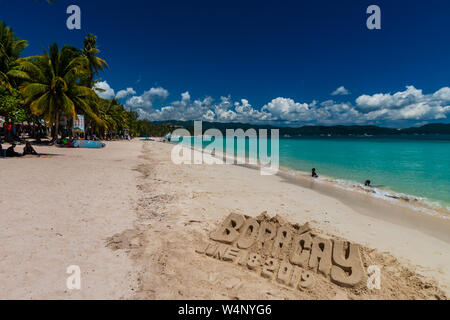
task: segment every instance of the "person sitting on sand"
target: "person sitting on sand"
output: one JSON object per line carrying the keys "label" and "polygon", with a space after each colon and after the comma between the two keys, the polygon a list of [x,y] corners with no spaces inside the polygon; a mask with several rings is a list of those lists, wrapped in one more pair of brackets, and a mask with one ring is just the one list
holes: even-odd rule
{"label": "person sitting on sand", "polygon": [[366,180],[364,185],[366,186],[364,187],[371,187],[371,181],[370,180]]}
{"label": "person sitting on sand", "polygon": [[27,142],[23,150],[23,156],[30,155],[38,155],[38,154],[34,149],[29,142]]}
{"label": "person sitting on sand", "polygon": [[312,171],[312,177],[314,178],[318,178],[319,177],[317,173],[316,172],[316,168],[313,168]]}
{"label": "person sitting on sand", "polygon": [[15,151],[14,149],[16,145],[13,143],[6,151],[6,157],[20,157],[20,154]]}
{"label": "person sitting on sand", "polygon": [[2,157],[6,157],[6,150],[3,149],[2,145],[2,141],[0,138],[0,158]]}

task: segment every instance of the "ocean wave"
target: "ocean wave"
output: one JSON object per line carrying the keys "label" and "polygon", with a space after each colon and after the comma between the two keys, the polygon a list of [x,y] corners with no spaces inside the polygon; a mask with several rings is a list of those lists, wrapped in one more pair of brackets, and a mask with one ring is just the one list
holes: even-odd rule
{"label": "ocean wave", "polygon": [[[415,210],[429,215],[436,216],[446,219],[450,219],[450,207],[442,205],[442,204],[424,197],[420,197],[377,187],[368,187],[358,182],[342,179],[322,176],[316,180],[320,183],[329,183],[336,187],[349,191],[363,193],[375,198],[381,199],[409,207]],[[309,173],[302,172],[303,176]]]}

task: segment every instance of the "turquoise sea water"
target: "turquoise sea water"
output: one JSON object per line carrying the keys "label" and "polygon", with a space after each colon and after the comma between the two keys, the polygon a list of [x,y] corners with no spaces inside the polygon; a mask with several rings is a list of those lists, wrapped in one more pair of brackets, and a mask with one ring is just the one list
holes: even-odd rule
{"label": "turquoise sea water", "polygon": [[[438,136],[369,137],[318,137],[280,138],[279,144],[280,156],[280,166],[296,170],[310,172],[312,167],[317,168],[319,175],[362,184],[367,179],[371,180],[373,186],[378,189],[392,191],[426,199],[428,201],[434,202],[444,207],[450,207],[450,136]],[[203,142],[203,148],[210,143]],[[248,140],[246,146],[248,152]]]}

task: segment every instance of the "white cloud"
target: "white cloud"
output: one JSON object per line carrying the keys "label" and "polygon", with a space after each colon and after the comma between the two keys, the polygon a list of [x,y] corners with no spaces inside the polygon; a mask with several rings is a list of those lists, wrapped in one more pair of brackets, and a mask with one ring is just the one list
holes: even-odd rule
{"label": "white cloud", "polygon": [[159,110],[141,110],[143,116],[153,121],[162,120],[200,120],[224,122],[266,123],[305,124],[322,124],[326,125],[345,124],[366,124],[370,123],[385,124],[390,122],[407,121],[426,121],[444,119],[450,114],[450,101],[449,97],[450,89],[442,88],[433,94],[425,95],[419,90],[413,87],[407,87],[405,91],[393,94],[383,93],[372,95],[362,95],[356,101],[356,105],[350,102],[338,103],[333,100],[329,100],[321,102],[314,101],[310,103],[298,102],[290,98],[279,97],[267,103],[259,110],[254,108],[246,98],[234,103],[230,97],[221,97],[217,103],[210,97],[192,101],[189,92],[182,93],[181,100],[173,102]]}
{"label": "white cloud", "polygon": [[[110,86],[107,81],[102,81],[95,84],[94,89],[99,97],[103,98],[104,99],[110,99],[114,97],[115,96],[115,92],[114,91]],[[103,90],[96,90],[97,88]]]}
{"label": "white cloud", "polygon": [[212,109],[212,104],[213,100],[211,97],[207,97],[201,100],[195,100],[191,102],[191,100],[189,92],[186,92],[181,95],[181,100],[172,102],[167,106],[160,108],[162,109],[144,108],[138,108],[138,112],[140,112],[141,116],[150,120],[154,121],[173,120],[199,120],[203,119],[204,115],[207,117],[211,117],[211,113],[207,111]]}
{"label": "white cloud", "polygon": [[212,122],[215,120],[215,115],[213,111],[211,110],[207,110],[207,111],[203,116],[203,120],[207,121]]}
{"label": "white cloud", "polygon": [[[194,100],[188,90],[182,93],[180,99],[166,104],[159,108],[154,107],[154,102],[164,102],[170,94],[166,89],[159,87],[150,89],[139,95],[131,88],[119,91],[116,96],[117,98],[129,97],[125,105],[139,112],[141,117],[153,121],[176,120],[198,120],[224,122],[263,123],[280,123],[296,125],[307,124],[322,124],[326,125],[345,124],[379,124],[383,125],[402,122],[413,123],[422,123],[427,121],[447,119],[450,114],[450,87],[444,87],[431,94],[424,94],[423,91],[412,86],[408,86],[404,91],[393,93],[378,93],[371,95],[364,94],[357,98],[355,102],[339,103],[333,100],[305,102],[296,101],[292,98],[284,97],[275,98],[259,108],[254,108],[246,98],[235,102],[230,96],[224,96],[216,101],[210,96]],[[114,96],[114,91],[106,81],[96,84],[100,88],[104,88],[105,92],[98,94],[109,98]]]}
{"label": "white cloud", "polygon": [[356,101],[357,105],[362,109],[378,109],[382,107],[387,108],[400,108],[407,105],[420,101],[424,98],[422,91],[417,89],[413,86],[407,86],[405,91],[396,93],[392,96],[390,93],[386,94],[381,93],[372,95],[363,95],[357,98]]}
{"label": "white cloud", "polygon": [[341,95],[348,95],[351,93],[343,86],[342,86],[338,88],[333,92],[330,94],[334,96]]}
{"label": "white cloud", "polygon": [[276,122],[293,123],[324,123],[331,124],[337,121],[340,123],[354,123],[358,121],[359,112],[352,106],[348,104],[337,104],[332,100],[319,104],[315,101],[309,104],[296,102],[292,99],[279,97],[266,104],[261,110],[254,109],[247,99],[242,99],[238,102],[233,102],[230,97],[222,97],[216,104],[210,96],[200,100],[191,101],[189,93],[185,92],[182,96],[182,100],[173,102],[169,105],[158,110],[138,108],[141,116],[153,121],[175,120],[199,120],[223,122],[266,123]]}
{"label": "white cloud", "polygon": [[187,102],[189,102],[191,98],[189,93],[187,90],[186,92],[181,94],[182,98],[182,101]]}
{"label": "white cloud", "polygon": [[151,88],[150,90],[146,91],[140,96],[134,96],[128,99],[126,103],[127,106],[135,108],[150,109],[152,109],[153,105],[153,102],[157,100],[159,101],[163,101],[168,97],[169,93],[166,89],[159,87],[157,88]]}
{"label": "white cloud", "polygon": [[127,97],[131,95],[135,95],[136,93],[136,91],[132,88],[128,88],[125,90],[119,90],[121,91],[117,92],[116,97],[118,99],[122,99]]}
{"label": "white cloud", "polygon": [[146,93],[150,96],[155,97],[159,99],[164,100],[168,97],[169,94],[167,90],[161,87],[157,87],[159,88],[152,88]]}
{"label": "white cloud", "polygon": [[307,117],[310,110],[308,103],[300,103],[296,102],[292,99],[279,97],[279,98],[274,99],[263,107],[262,110],[263,111],[271,114],[273,118],[279,120],[296,121]]}
{"label": "white cloud", "polygon": [[388,93],[386,94],[380,93],[372,95],[363,95],[356,99],[356,104],[359,109],[367,119],[372,120],[396,121],[401,120],[434,120],[445,119],[450,113],[450,88],[444,87],[432,94],[423,94],[422,90],[417,89],[413,86],[407,86],[405,91],[399,92],[392,94]]}
{"label": "white cloud", "polygon": [[234,105],[235,110],[239,118],[239,121],[244,123],[255,122],[261,122],[265,121],[270,120],[271,116],[271,114],[270,113],[263,110],[260,111],[255,109],[250,105],[248,99],[243,99],[242,98],[240,102],[235,102]]}
{"label": "white cloud", "polygon": [[443,88],[442,88],[433,94],[433,98],[439,100],[449,102],[450,100],[450,89],[449,87],[445,87]]}

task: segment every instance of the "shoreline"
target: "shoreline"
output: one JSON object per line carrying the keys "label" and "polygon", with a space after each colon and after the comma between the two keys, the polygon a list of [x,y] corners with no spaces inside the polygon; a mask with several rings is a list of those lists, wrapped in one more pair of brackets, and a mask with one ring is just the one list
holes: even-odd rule
{"label": "shoreline", "polygon": [[290,172],[280,172],[279,175],[291,183],[313,190],[321,194],[332,197],[344,203],[353,209],[365,215],[375,218],[416,229],[444,241],[450,243],[450,219],[446,216],[431,215],[422,210],[422,207],[416,207],[413,205],[399,201],[390,201],[386,199],[375,197],[370,193],[353,189],[342,188],[332,181],[314,180],[298,175],[293,176]]}
{"label": "shoreline", "polygon": [[[360,183],[350,180],[332,177],[323,175],[314,180],[320,183],[333,185],[335,188],[344,189],[353,192],[365,194],[373,198],[379,199],[393,203],[399,206],[406,207],[425,214],[438,217],[443,219],[450,220],[450,207],[444,205],[428,198],[409,194],[393,190],[387,188],[371,187],[367,188]],[[296,169],[284,166],[279,166],[279,170],[278,174],[288,175],[302,179],[306,179],[310,180],[310,173],[306,171]],[[188,146],[181,143],[184,146],[196,151],[199,151],[211,156],[211,153],[205,152],[206,147],[199,149],[194,146]],[[247,163],[244,165],[260,170],[260,165],[247,164],[249,158],[241,159]],[[225,153],[224,154],[217,154],[213,157],[219,160],[221,155],[223,160],[227,158],[233,158]],[[151,138],[156,142],[164,143],[161,138]],[[140,137],[136,137],[136,141],[144,142]],[[171,145],[176,145],[176,142],[170,142]],[[10,146],[6,142],[3,146]],[[240,159],[238,156],[234,159]]]}
{"label": "shoreline", "polygon": [[[450,217],[443,207],[440,213],[434,208],[425,207],[418,204],[407,203],[399,199],[388,199],[375,196],[367,190],[359,190],[354,187],[344,187],[332,178],[324,177],[317,179],[312,179],[306,172],[280,166],[278,173],[276,175],[282,177],[291,183],[317,192],[326,196],[330,196],[344,203],[353,209],[368,216],[412,228],[426,233],[436,238],[450,243]],[[243,164],[245,165],[233,164],[240,166],[257,170],[261,169],[260,165]],[[432,214],[428,210],[433,210]]]}
{"label": "shoreline", "polygon": [[[382,201],[426,215],[438,217],[445,220],[450,220],[450,207],[446,207],[427,198],[407,194],[392,190],[373,187],[368,188],[359,183],[350,180],[340,179],[322,175],[318,179],[311,180],[310,173],[284,166],[279,166],[277,175],[287,176],[289,178],[299,179],[302,186],[305,187],[309,186],[311,181],[321,184],[328,185],[334,188],[368,196],[374,199],[378,199]],[[228,159],[234,159],[227,153],[220,153],[213,155],[207,151],[207,147],[203,147],[203,149],[199,149],[192,145],[188,146],[181,143],[184,146],[194,151],[201,152],[224,162]],[[235,161],[245,161],[245,164],[240,164],[234,163],[234,165],[240,165],[259,170],[262,168],[260,164],[248,164],[249,158],[247,157],[244,159],[238,157],[234,157]],[[327,192],[330,188],[319,188],[325,194],[338,194],[335,192]],[[172,142],[170,144],[176,145],[178,143]]]}

